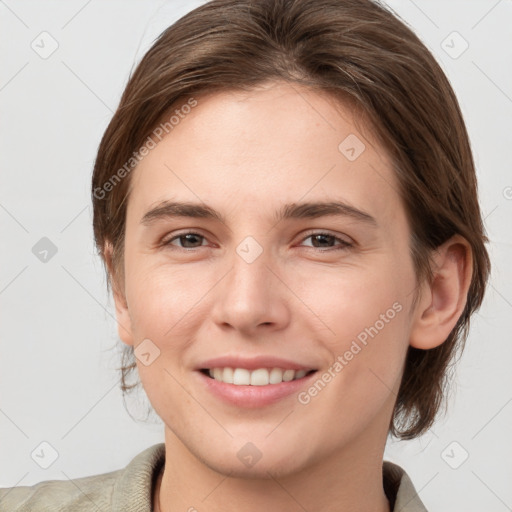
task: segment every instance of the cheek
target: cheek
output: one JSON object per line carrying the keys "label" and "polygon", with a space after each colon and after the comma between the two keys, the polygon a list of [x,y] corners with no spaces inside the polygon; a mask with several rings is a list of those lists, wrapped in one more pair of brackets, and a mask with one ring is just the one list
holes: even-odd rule
{"label": "cheek", "polygon": [[[387,330],[392,323],[397,324],[396,319],[404,316],[406,295],[403,291],[405,278],[393,269],[393,265],[387,265],[382,262],[361,267],[344,267],[305,272],[297,277],[295,282],[300,283],[299,295],[305,304],[309,305],[314,314],[308,315],[322,323],[323,342],[328,344],[334,350],[344,350],[347,344],[350,345],[350,340],[358,338],[364,340],[366,331],[375,325],[379,332]],[[401,268],[398,264],[395,268]]]}
{"label": "cheek", "polygon": [[328,424],[334,440],[339,434],[339,425],[343,425],[347,436],[355,435],[363,426],[371,423],[375,416],[386,408],[391,408],[399,388],[403,364],[408,346],[408,328],[407,307],[403,293],[391,275],[379,272],[364,280],[340,280],[328,296],[320,298],[319,314],[334,332],[322,336],[322,343],[327,346],[332,358],[330,366],[319,372],[318,378],[328,383],[314,385],[301,396],[301,404],[308,403],[305,408],[320,430]]}
{"label": "cheek", "polygon": [[219,273],[212,269],[205,269],[205,264],[187,264],[170,266],[167,262],[153,263],[141,256],[138,267],[133,266],[130,278],[129,307],[132,332],[137,344],[146,339],[152,340],[160,352],[154,366],[145,366],[137,360],[140,376],[143,384],[160,387],[164,381],[168,387],[174,388],[175,381],[164,370],[170,371],[178,379],[185,373],[184,358],[198,336],[202,324],[208,320],[208,315],[211,308],[211,293],[219,279]]}
{"label": "cheek", "polygon": [[142,256],[138,267],[133,266],[130,278],[131,287],[129,300],[132,329],[137,343],[149,338],[159,351],[157,358],[148,366],[136,357],[136,362],[140,379],[152,406],[160,417],[165,418],[176,428],[187,428],[178,412],[185,408],[193,408],[194,404],[190,396],[180,384],[184,382],[184,369],[181,364],[184,354],[192,341],[198,324],[197,308],[200,304],[200,300],[214,284],[205,279],[201,279],[197,271],[186,265],[179,269],[163,264],[145,266]]}
{"label": "cheek", "polygon": [[[358,268],[347,268],[333,272],[302,277],[304,302],[313,305],[312,309],[321,320],[322,330],[318,337],[322,345],[328,348],[333,362],[338,361],[337,366],[330,366],[330,373],[335,375],[331,389],[331,400],[338,402],[341,398],[348,407],[369,411],[377,409],[388,396],[399,380],[408,344],[408,319],[407,314],[410,298],[406,295],[413,275],[405,260],[402,264],[382,257],[378,263]],[[320,325],[315,316],[311,316],[310,331],[320,332],[316,327]]]}
{"label": "cheek", "polygon": [[162,267],[148,268],[137,275],[132,275],[132,301],[130,305],[130,310],[132,322],[132,327],[144,334],[143,330],[159,337],[172,336],[173,331],[179,330],[190,321],[189,315],[200,298],[204,293],[203,288],[208,287],[205,279],[201,279],[191,270],[179,270],[166,268]]}

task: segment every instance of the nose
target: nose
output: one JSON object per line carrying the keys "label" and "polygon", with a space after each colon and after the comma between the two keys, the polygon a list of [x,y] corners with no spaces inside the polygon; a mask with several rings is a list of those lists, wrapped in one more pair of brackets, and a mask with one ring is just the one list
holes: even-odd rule
{"label": "nose", "polygon": [[280,277],[277,263],[268,250],[264,249],[262,245],[249,238],[248,242],[239,244],[230,260],[232,266],[216,287],[212,314],[214,322],[224,330],[231,329],[252,337],[264,331],[283,329],[289,323],[290,315],[289,308],[292,293],[288,289],[284,280]]}

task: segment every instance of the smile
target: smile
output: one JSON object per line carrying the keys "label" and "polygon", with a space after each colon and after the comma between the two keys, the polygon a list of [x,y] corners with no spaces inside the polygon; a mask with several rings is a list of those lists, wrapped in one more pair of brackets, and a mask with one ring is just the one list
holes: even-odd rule
{"label": "smile", "polygon": [[275,368],[260,368],[252,370],[242,368],[220,367],[200,370],[206,375],[219,382],[241,386],[260,386],[275,385],[284,382],[288,382],[300,379],[316,370],[310,369],[311,370],[303,369],[299,370]]}

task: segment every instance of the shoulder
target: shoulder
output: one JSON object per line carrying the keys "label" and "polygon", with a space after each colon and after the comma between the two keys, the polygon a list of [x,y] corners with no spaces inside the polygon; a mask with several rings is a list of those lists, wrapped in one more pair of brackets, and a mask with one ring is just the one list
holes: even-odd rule
{"label": "shoulder", "polygon": [[392,512],[428,512],[421,500],[410,478],[403,468],[393,462],[387,461],[383,461],[383,479],[385,492],[391,504],[391,508]]}
{"label": "shoulder", "polygon": [[124,468],[112,472],[78,478],[70,480],[50,480],[41,482],[31,486],[23,486],[0,489],[0,511],[5,512],[62,512],[72,510],[76,512],[97,512],[124,511],[150,512],[151,506],[152,491],[154,480],[165,458],[165,445],[161,443],[148,448],[140,453]]}
{"label": "shoulder", "polygon": [[108,510],[107,506],[115,483],[123,469],[113,472],[69,480],[47,480],[31,486],[23,486],[0,489],[0,510],[7,512],[43,512],[71,510],[77,511]]}

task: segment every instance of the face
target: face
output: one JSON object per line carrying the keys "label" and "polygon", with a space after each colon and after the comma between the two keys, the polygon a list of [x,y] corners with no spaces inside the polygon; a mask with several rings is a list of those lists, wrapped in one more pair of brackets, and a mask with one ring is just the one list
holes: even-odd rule
{"label": "face", "polygon": [[[220,472],[244,475],[291,474],[328,459],[364,449],[383,449],[408,346],[415,275],[409,249],[409,227],[387,152],[356,127],[348,109],[336,106],[333,100],[297,86],[270,84],[248,93],[221,93],[197,98],[198,104],[146,155],[132,175],[132,188],[127,207],[125,250],[125,300],[116,299],[121,339],[135,348],[140,378],[151,403],[166,425],[166,441],[178,443],[204,464]],[[170,203],[188,203],[205,208],[219,216],[177,215]],[[338,208],[306,207],[306,203],[339,203]]]}

